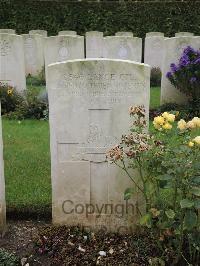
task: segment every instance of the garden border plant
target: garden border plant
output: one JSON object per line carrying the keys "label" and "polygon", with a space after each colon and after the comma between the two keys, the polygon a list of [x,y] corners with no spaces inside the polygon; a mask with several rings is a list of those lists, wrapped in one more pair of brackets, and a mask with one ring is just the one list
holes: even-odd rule
{"label": "garden border plant", "polygon": [[[133,124],[128,135],[123,135],[120,144],[109,151],[108,158],[127,173],[128,177],[133,181],[134,186],[126,189],[124,197],[127,201],[138,191],[143,194],[146,206],[146,210],[145,215],[141,214],[140,224],[152,230],[157,237],[157,243],[163,254],[162,259],[164,260],[170,250],[177,250],[174,259],[174,264],[182,263],[184,261],[188,263],[197,263],[200,255],[200,226],[199,222],[200,194],[200,136],[196,136],[200,131],[200,118],[196,117],[187,122],[182,119],[178,122],[177,129],[174,122],[176,118],[175,114],[171,114],[166,112],[159,116],[154,118],[153,122],[155,129],[153,134],[146,133],[145,111],[143,106],[130,107],[130,114],[133,118]],[[176,144],[169,142],[175,136],[176,140]],[[132,174],[132,170],[137,171],[138,176]]]}
{"label": "garden border plant", "polygon": [[7,118],[12,119],[18,120],[29,119],[39,119],[48,120],[48,100],[45,96],[41,95],[41,89],[36,87],[30,87],[26,90],[21,93],[18,93],[15,88],[12,87],[8,85],[1,83],[0,84],[0,97],[2,109],[2,115]]}
{"label": "garden border plant", "polygon": [[193,49],[191,46],[187,46],[183,51],[179,60],[177,64],[173,63],[170,66],[170,71],[165,75],[169,80],[176,90],[178,90],[184,94],[188,98],[188,102],[185,104],[168,103],[163,105],[156,109],[150,110],[150,118],[154,118],[154,116],[158,115],[165,111],[177,111],[180,113],[180,117],[186,119],[190,119],[196,116],[200,116],[200,49],[198,50]]}

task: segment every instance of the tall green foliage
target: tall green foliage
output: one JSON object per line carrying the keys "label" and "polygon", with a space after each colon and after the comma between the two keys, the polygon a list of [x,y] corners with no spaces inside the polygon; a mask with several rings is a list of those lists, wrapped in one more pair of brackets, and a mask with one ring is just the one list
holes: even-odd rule
{"label": "tall green foliage", "polygon": [[106,2],[77,2],[55,1],[35,1],[31,0],[27,1],[23,0],[18,1],[14,0],[0,0],[0,28],[15,28],[19,34],[28,32],[29,30],[38,28],[47,30],[50,36],[56,34],[59,30],[66,29],[76,30],[79,34],[83,34],[87,31],[92,30],[96,30],[103,31],[107,36],[120,30],[133,31],[137,37],[144,37],[146,32],[155,31],[162,31],[168,36],[172,36],[175,32],[182,31],[190,31],[200,35],[200,29],[197,22],[200,21],[200,1],[158,1],[116,2],[112,1]]}

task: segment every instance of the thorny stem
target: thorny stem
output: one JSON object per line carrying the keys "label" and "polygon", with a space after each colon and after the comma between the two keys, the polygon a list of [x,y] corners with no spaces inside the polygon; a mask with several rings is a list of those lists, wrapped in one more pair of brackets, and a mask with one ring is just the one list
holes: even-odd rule
{"label": "thorny stem", "polygon": [[144,191],[143,191],[141,187],[140,189],[140,187],[135,181],[130,174],[126,168],[124,161],[122,159],[123,165],[123,167],[118,164],[115,162],[116,165],[126,172],[126,173],[135,185],[144,195]]}
{"label": "thorny stem", "polygon": [[175,189],[173,203],[173,208],[175,212],[176,206],[177,192],[178,188],[177,185],[177,181],[175,178]]}
{"label": "thorny stem", "polygon": [[174,263],[172,264],[175,265],[179,262],[179,261],[181,257],[182,253],[183,239],[183,232],[184,234],[183,229],[183,223],[184,217],[184,213],[182,210],[181,215],[181,224],[180,235],[180,239],[178,248],[178,252],[177,257]]}
{"label": "thorny stem", "polygon": [[141,163],[140,158],[136,158],[136,160],[139,166],[139,170],[140,176],[142,180],[144,188],[144,192],[143,193],[145,198],[146,204],[146,212],[148,212],[150,205],[148,198],[146,194],[146,186],[142,171],[142,167]]}

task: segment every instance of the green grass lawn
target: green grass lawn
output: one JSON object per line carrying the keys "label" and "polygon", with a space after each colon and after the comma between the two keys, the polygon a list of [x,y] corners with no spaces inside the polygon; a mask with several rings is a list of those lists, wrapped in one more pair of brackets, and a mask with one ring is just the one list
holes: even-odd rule
{"label": "green grass lawn", "polygon": [[160,106],[160,87],[152,87],[150,93],[151,97],[150,95],[150,108],[156,108]]}
{"label": "green grass lawn", "polygon": [[[49,126],[47,121],[27,120],[20,122],[3,119],[3,128],[4,150],[5,169],[7,212],[11,214],[24,215],[37,213],[43,216],[51,216],[51,189],[50,166],[49,130]],[[151,88],[151,107],[159,106],[159,102],[160,88]]]}
{"label": "green grass lawn", "polygon": [[15,212],[16,211],[28,213],[40,213],[45,215],[50,212],[51,202],[51,190],[50,167],[49,131],[48,122],[44,121],[28,120],[20,122],[16,121],[10,121],[3,118],[3,129],[4,151],[5,168],[6,190],[6,197],[8,213]]}

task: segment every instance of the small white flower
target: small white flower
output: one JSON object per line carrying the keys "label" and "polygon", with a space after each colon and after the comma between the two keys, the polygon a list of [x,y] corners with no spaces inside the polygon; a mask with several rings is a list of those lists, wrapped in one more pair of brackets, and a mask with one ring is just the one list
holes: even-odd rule
{"label": "small white flower", "polygon": [[99,255],[102,256],[106,256],[106,252],[104,251],[99,251]]}
{"label": "small white flower", "polygon": [[79,246],[78,249],[79,251],[84,252],[85,252],[85,249],[84,249]]}

